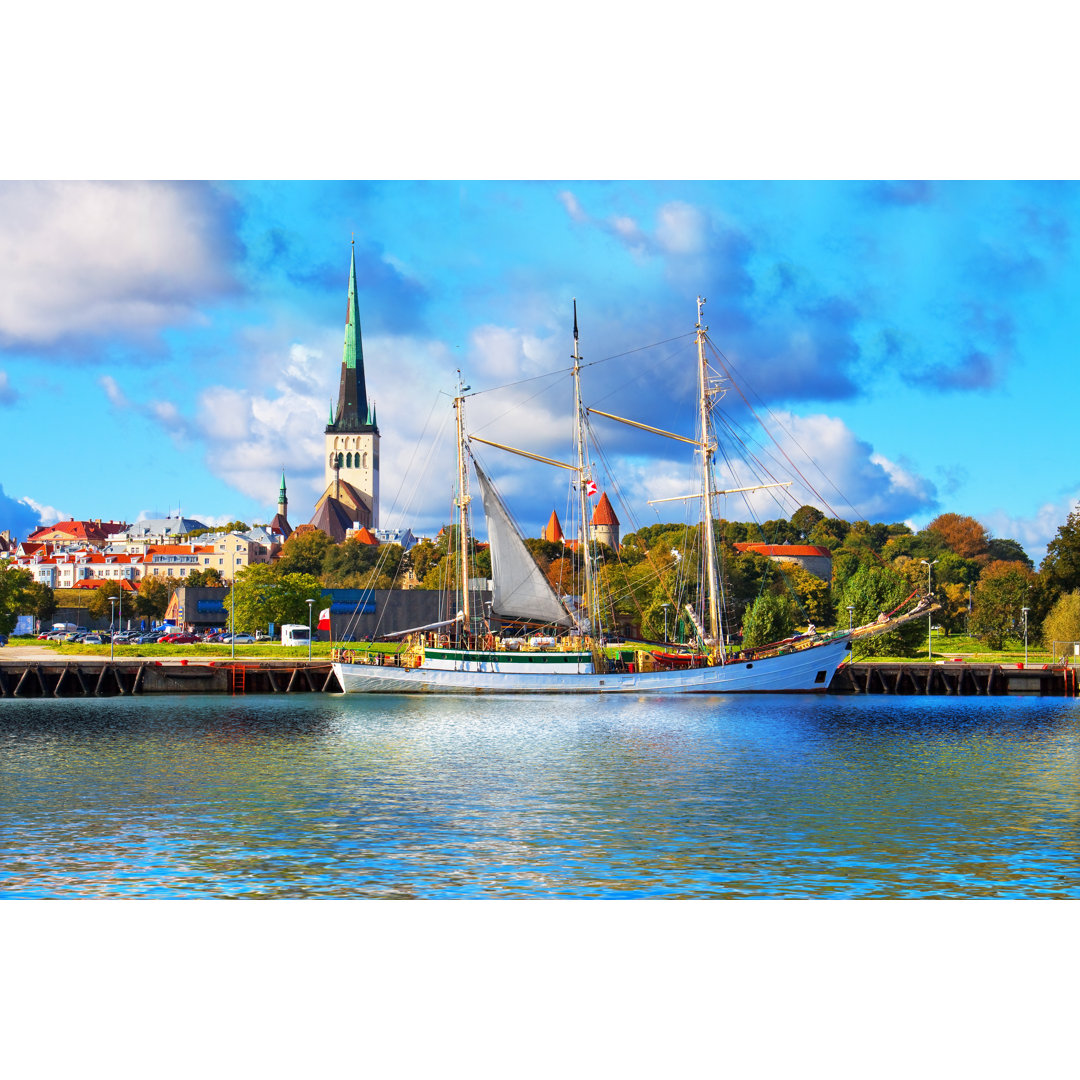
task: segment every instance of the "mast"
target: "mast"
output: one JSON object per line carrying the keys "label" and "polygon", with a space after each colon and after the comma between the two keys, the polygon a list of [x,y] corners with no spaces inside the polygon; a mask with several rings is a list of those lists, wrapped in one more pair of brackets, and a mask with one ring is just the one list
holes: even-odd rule
{"label": "mast", "polygon": [[708,626],[714,643],[713,657],[725,658],[722,629],[719,610],[719,592],[712,504],[714,485],[712,475],[712,462],[716,447],[711,431],[708,368],[704,347],[705,334],[708,328],[703,325],[702,315],[705,298],[697,297],[698,317],[696,325],[697,337],[703,486],[702,491],[702,524],[705,531],[704,544],[707,580]]}
{"label": "mast", "polygon": [[462,385],[460,369],[458,375],[458,393],[454,400],[457,430],[458,484],[459,534],[462,607],[462,631],[467,634],[471,627],[471,619],[468,568],[468,505],[470,498],[468,491],[468,477],[465,456],[464,407],[464,392],[470,388]]}
{"label": "mast", "polygon": [[598,624],[599,612],[595,597],[594,570],[589,543],[588,506],[586,488],[586,472],[584,426],[584,412],[581,394],[579,340],[575,297],[573,303],[574,319],[573,334],[574,338],[573,375],[575,402],[575,428],[574,435],[577,461],[578,483],[578,499],[581,524],[584,561],[585,586],[584,591],[585,610],[589,620],[594,652],[599,635],[595,628]]}

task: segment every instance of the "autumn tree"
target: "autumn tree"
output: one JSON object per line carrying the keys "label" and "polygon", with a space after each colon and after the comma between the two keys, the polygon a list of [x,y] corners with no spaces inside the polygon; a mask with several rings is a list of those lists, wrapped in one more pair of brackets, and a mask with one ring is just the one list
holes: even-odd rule
{"label": "autumn tree", "polygon": [[1067,647],[1080,641],[1080,588],[1060,596],[1042,623],[1042,641],[1045,648],[1049,650],[1058,645],[1066,647],[1059,651],[1064,652]]}
{"label": "autumn tree", "polygon": [[776,590],[783,588],[792,592],[802,615],[801,621],[814,624],[820,627],[834,624],[834,620],[829,583],[811,573],[797,563],[786,561],[780,564],[781,578]]}
{"label": "autumn tree", "polygon": [[955,513],[945,513],[932,520],[926,527],[926,531],[938,534],[950,550],[963,558],[972,558],[986,553],[990,539],[985,527],[973,518]]}

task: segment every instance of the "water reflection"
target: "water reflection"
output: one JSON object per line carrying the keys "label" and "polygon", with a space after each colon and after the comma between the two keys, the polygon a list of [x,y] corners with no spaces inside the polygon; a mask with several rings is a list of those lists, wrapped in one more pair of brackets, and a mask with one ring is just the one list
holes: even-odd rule
{"label": "water reflection", "polygon": [[1078,709],[1070,702],[1018,699],[804,698],[548,699],[326,698],[284,697],[0,701],[3,772],[0,890],[6,896],[463,897],[943,897],[1078,896]]}

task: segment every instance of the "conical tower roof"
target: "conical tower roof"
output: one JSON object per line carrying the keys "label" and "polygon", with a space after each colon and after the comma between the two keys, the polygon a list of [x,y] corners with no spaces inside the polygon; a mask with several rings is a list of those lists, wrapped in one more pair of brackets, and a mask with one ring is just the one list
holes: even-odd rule
{"label": "conical tower roof", "polygon": [[369,431],[375,428],[367,401],[365,376],[356,283],[355,242],[353,242],[351,260],[345,333],[339,392],[336,410],[326,432],[354,432]]}
{"label": "conical tower roof", "polygon": [[549,541],[558,543],[563,541],[564,535],[556,512],[554,509],[547,524],[542,531],[542,539]]}
{"label": "conical tower roof", "polygon": [[601,496],[599,500],[591,520],[592,526],[618,526],[620,524],[606,493],[605,491]]}

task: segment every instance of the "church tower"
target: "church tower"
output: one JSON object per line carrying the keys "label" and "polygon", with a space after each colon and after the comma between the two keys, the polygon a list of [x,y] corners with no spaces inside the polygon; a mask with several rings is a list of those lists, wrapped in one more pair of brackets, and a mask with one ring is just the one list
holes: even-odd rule
{"label": "church tower", "polygon": [[379,486],[379,433],[374,409],[368,404],[356,284],[355,245],[353,241],[349,283],[343,356],[336,410],[332,405],[324,435],[324,492],[318,501],[311,523],[327,531],[337,540],[343,539],[343,530],[355,523],[373,530],[378,528]]}

